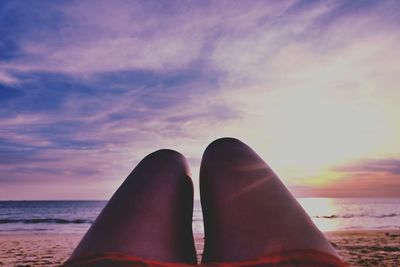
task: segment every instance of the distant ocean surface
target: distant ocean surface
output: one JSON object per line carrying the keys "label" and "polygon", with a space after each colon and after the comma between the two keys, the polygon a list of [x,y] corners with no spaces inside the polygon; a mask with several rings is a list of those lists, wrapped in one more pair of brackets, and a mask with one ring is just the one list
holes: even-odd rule
{"label": "distant ocean surface", "polygon": [[[105,205],[107,201],[0,201],[0,234],[7,233],[36,232],[59,233],[85,233]],[[298,198],[298,200],[321,231],[349,230],[390,229],[400,229],[400,198]],[[201,206],[199,201],[195,201],[193,219],[193,225],[194,233],[203,233]]]}

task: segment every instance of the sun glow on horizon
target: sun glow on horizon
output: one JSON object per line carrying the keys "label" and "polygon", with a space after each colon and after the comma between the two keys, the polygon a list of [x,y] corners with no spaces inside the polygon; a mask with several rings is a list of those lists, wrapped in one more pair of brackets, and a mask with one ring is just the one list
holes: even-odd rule
{"label": "sun glow on horizon", "polygon": [[[303,88],[303,90],[294,90],[280,91],[278,95],[271,93],[260,94],[257,107],[258,113],[253,119],[246,119],[243,123],[241,134],[280,175],[287,183],[302,184],[306,186],[328,186],[343,178],[343,175],[332,171],[334,167],[350,163],[361,158],[367,158],[371,155],[385,155],[386,150],[382,144],[396,142],[391,133],[400,130],[388,120],[384,111],[366,101],[359,101],[358,103],[318,88]],[[268,101],[273,105],[266,105],[261,99],[271,99],[275,101]],[[380,137],[387,136],[387,140],[382,140]],[[255,133],[253,129],[260,129]]]}
{"label": "sun glow on horizon", "polygon": [[340,226],[338,220],[333,220],[329,219],[329,217],[338,215],[339,213],[338,207],[335,203],[335,199],[329,198],[298,198],[297,200],[303,208],[307,213],[318,228],[319,229],[324,232],[329,231],[333,231],[337,230]]}

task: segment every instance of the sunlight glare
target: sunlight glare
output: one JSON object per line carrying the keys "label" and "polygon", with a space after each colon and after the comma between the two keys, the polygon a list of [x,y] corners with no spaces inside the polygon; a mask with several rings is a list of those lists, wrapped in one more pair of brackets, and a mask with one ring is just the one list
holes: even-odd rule
{"label": "sunlight glare", "polygon": [[[306,93],[298,91],[289,93],[283,98],[277,100],[277,104],[271,107],[265,107],[263,120],[269,122],[257,138],[258,140],[256,146],[261,148],[260,154],[275,163],[275,168],[282,170],[293,170],[310,175],[315,175],[334,166],[371,153],[377,149],[379,140],[375,138],[375,132],[385,128],[378,112],[365,106],[355,106],[348,103],[333,99],[313,91]],[[269,139],[266,145],[265,139]]]}
{"label": "sunlight glare", "polygon": [[336,231],[339,227],[339,221],[328,218],[327,217],[338,214],[338,207],[334,204],[334,199],[328,198],[300,198],[296,200],[298,200],[300,204],[305,210],[317,227],[322,231]]}

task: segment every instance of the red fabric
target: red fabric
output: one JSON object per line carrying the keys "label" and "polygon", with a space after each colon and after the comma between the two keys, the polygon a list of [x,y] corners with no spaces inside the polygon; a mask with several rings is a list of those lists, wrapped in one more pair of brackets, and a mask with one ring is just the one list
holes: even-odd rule
{"label": "red fabric", "polygon": [[70,267],[78,267],[85,266],[89,267],[93,266],[100,267],[107,267],[111,266],[120,267],[170,267],[174,266],[179,267],[249,267],[328,267],[347,267],[349,266],[335,256],[322,252],[311,250],[295,250],[282,253],[273,254],[265,257],[261,257],[253,260],[235,262],[213,263],[194,265],[179,263],[169,263],[152,260],[148,260],[133,256],[116,253],[103,253],[89,256],[75,260],[66,262],[63,266]]}

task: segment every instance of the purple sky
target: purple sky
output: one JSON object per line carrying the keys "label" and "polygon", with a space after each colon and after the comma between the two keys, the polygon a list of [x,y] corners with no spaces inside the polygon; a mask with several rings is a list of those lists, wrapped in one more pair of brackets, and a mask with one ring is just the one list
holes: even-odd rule
{"label": "purple sky", "polygon": [[170,148],[182,152],[190,161],[196,190],[201,155],[208,143],[221,136],[234,136],[251,145],[271,166],[297,196],[400,196],[400,98],[399,1],[85,1],[30,1],[7,0],[0,2],[0,199],[108,199],[141,158],[158,148]]}

